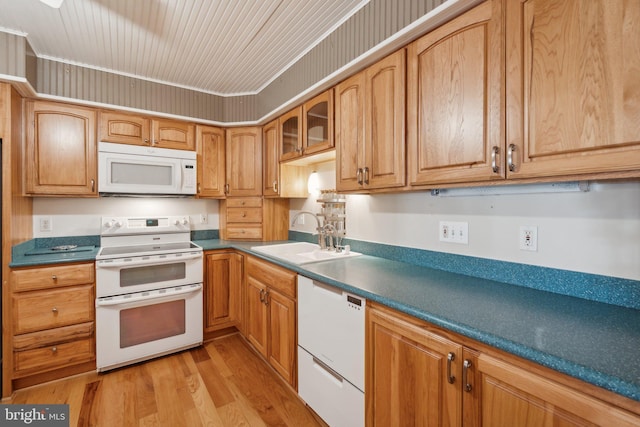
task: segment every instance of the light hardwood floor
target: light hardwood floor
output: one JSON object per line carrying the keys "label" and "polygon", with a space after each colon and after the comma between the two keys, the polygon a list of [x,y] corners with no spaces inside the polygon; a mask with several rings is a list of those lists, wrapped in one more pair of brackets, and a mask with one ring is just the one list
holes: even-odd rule
{"label": "light hardwood floor", "polygon": [[68,403],[70,407],[70,426],[202,426],[322,426],[303,403],[249,347],[238,334],[215,339],[201,347],[101,374],[90,373],[17,391],[11,399],[2,403],[40,403],[45,404]]}

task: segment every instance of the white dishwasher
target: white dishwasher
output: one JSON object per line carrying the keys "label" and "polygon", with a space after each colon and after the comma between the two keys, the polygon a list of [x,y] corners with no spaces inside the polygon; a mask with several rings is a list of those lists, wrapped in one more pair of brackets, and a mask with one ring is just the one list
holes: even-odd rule
{"label": "white dishwasher", "polygon": [[331,426],[364,426],[365,407],[364,392],[365,299],[345,292],[340,289],[298,275],[298,391],[301,398],[326,422]]}

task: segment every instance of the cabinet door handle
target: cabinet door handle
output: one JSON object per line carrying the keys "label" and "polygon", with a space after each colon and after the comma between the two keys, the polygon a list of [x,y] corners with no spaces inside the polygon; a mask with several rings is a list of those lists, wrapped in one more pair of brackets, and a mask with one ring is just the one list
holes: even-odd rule
{"label": "cabinet door handle", "polygon": [[365,185],[369,185],[369,169],[370,168],[366,167],[364,169],[364,183]]}
{"label": "cabinet door handle", "polygon": [[491,164],[492,170],[495,174],[499,172],[499,167],[497,163],[497,157],[499,153],[499,149],[496,145],[492,148],[491,159]]}
{"label": "cabinet door handle", "polygon": [[200,193],[201,193],[201,185],[199,182],[197,185],[197,192]]}
{"label": "cabinet door handle", "polygon": [[513,172],[516,171],[516,166],[515,164],[513,155],[517,148],[515,144],[510,144],[508,148],[507,155],[507,163],[509,171]]}
{"label": "cabinet door handle", "polygon": [[278,191],[278,184],[277,180],[274,180],[272,184],[273,188],[273,190],[276,194]]}
{"label": "cabinet door handle", "polygon": [[91,191],[94,192],[95,190],[95,179],[91,179]]}
{"label": "cabinet door handle", "polygon": [[229,184],[225,184],[224,187],[224,192],[225,194],[229,194]]}
{"label": "cabinet door handle", "polygon": [[270,292],[268,289],[265,294],[264,302],[267,307],[269,304],[269,296]]}
{"label": "cabinet door handle", "polygon": [[358,185],[362,185],[363,183],[362,175],[363,173],[363,169],[358,167],[356,175],[357,183]]}
{"label": "cabinet door handle", "polygon": [[472,363],[469,359],[465,359],[463,363],[463,378],[464,388],[466,392],[470,392],[472,390],[472,386],[469,382],[468,377],[468,371],[470,367],[471,369]]}
{"label": "cabinet door handle", "polygon": [[262,303],[266,302],[264,300],[264,291],[265,293],[264,289],[261,289],[260,292],[260,302]]}
{"label": "cabinet door handle", "polygon": [[148,138],[146,139],[144,139],[144,143],[147,145],[149,145],[149,141],[150,142]]}
{"label": "cabinet door handle", "polygon": [[451,370],[451,362],[455,360],[455,355],[453,352],[449,352],[447,356],[447,379],[450,384],[453,384],[455,380],[455,376],[452,375]]}

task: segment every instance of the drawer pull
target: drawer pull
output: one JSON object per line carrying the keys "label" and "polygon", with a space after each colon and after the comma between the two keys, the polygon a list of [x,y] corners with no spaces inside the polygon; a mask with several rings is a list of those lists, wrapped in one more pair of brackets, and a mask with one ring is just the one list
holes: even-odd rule
{"label": "drawer pull", "polygon": [[51,348],[52,353],[57,353],[57,347],[55,346]]}
{"label": "drawer pull", "polygon": [[455,378],[456,377],[451,374],[451,362],[456,359],[455,358],[455,354],[453,352],[449,352],[447,358],[447,378],[449,383],[452,384],[455,382]]}
{"label": "drawer pull", "polygon": [[52,310],[53,313],[56,314],[58,313],[58,309],[55,307],[53,307]]}
{"label": "drawer pull", "polygon": [[247,216],[246,213],[247,212],[242,212],[241,217],[244,218]]}
{"label": "drawer pull", "polygon": [[52,275],[52,280],[56,281],[57,280],[57,276],[56,275]]}

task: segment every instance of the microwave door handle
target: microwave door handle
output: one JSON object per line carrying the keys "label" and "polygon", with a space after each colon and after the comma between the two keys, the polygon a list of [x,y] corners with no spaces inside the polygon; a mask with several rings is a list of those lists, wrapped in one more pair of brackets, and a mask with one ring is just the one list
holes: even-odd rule
{"label": "microwave door handle", "polygon": [[[159,264],[166,262],[168,260],[164,259],[160,260],[156,259],[139,259],[141,260],[123,261],[112,261],[114,262],[97,261],[97,267],[102,268],[116,268],[133,266],[137,266]],[[171,261],[177,261],[197,259],[202,257],[202,254],[198,253],[199,254],[191,254],[185,255],[181,257],[172,258]]]}
{"label": "microwave door handle", "polygon": [[119,299],[115,300],[108,300],[96,299],[96,307],[102,307],[124,305],[141,302],[144,301],[144,302],[159,299],[166,299],[168,298],[175,299],[175,296],[187,294],[197,292],[202,289],[202,285],[199,284],[195,286],[191,286],[188,288],[166,294],[151,295],[145,296],[133,297],[126,300]]}

